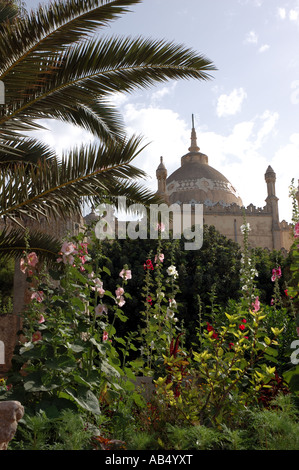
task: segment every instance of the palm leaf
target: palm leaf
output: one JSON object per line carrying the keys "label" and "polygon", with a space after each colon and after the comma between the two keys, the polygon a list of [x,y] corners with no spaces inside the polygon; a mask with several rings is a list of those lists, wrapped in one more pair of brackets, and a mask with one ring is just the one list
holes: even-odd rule
{"label": "palm leaf", "polygon": [[63,156],[61,160],[40,161],[37,165],[21,165],[16,162],[9,179],[6,172],[0,173],[0,185],[3,189],[0,195],[0,216],[6,216],[16,221],[24,215],[28,215],[35,218],[40,215],[44,217],[63,217],[67,214],[76,214],[83,203],[88,203],[94,205],[102,199],[114,198],[120,193],[129,197],[131,201],[138,202],[146,205],[157,200],[155,195],[138,184],[136,180],[145,177],[145,173],[131,164],[132,160],[141,152],[141,137],[133,137],[127,141],[119,142],[112,139],[104,144],[97,145],[93,144],[73,150],[67,157]]}
{"label": "palm leaf", "polygon": [[0,235],[0,252],[1,260],[5,261],[10,258],[20,258],[24,251],[28,250],[28,242],[31,251],[35,251],[41,261],[45,259],[54,263],[61,247],[61,242],[50,235],[36,231],[25,230],[20,228],[18,229],[4,229]]}

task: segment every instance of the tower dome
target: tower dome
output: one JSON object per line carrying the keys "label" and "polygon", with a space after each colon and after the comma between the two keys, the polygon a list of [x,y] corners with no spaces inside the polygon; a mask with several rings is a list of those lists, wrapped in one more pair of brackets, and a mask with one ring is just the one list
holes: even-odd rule
{"label": "tower dome", "polygon": [[208,164],[208,156],[200,152],[200,149],[197,144],[197,139],[192,115],[191,145],[188,153],[181,157],[181,167],[174,171],[166,180],[166,192],[170,204],[176,203],[183,204],[201,203],[208,206],[212,206],[218,203],[224,206],[228,206],[235,203],[239,206],[243,206],[242,200],[235,189],[226,177]]}

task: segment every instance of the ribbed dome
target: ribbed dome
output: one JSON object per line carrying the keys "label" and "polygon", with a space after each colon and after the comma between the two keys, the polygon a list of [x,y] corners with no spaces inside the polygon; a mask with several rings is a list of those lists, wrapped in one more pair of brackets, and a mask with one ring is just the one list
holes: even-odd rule
{"label": "ribbed dome", "polygon": [[243,206],[242,201],[237,192],[226,177],[208,164],[208,158],[206,154],[201,153],[196,141],[196,134],[193,126],[191,136],[191,145],[188,153],[181,158],[181,167],[172,173],[166,180],[166,192],[169,198],[169,203],[186,203],[184,204],[201,203],[210,206],[219,203],[225,206],[233,204]]}

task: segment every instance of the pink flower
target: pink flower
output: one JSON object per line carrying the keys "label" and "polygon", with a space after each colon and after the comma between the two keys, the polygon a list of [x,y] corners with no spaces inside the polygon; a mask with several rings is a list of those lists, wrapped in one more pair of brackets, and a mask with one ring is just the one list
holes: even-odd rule
{"label": "pink flower", "polygon": [[297,222],[294,228],[294,237],[297,238],[299,237],[299,222]]}
{"label": "pink flower", "polygon": [[123,269],[122,270],[119,274],[119,276],[123,278],[125,280],[131,279],[132,278],[131,271],[132,270]]}
{"label": "pink flower", "polygon": [[103,338],[102,336],[103,341],[107,341],[109,336],[107,331],[104,331],[103,334]]}
{"label": "pink flower", "polygon": [[158,222],[157,226],[157,230],[161,230],[159,231],[164,232],[165,230],[165,225],[163,223],[159,224]]}
{"label": "pink flower", "polygon": [[273,283],[276,279],[280,278],[282,273],[281,272],[281,268],[279,267],[277,268],[272,269],[272,275],[271,279]]}
{"label": "pink flower", "polygon": [[116,296],[117,298],[121,297],[124,293],[124,289],[122,287],[118,287],[115,291]]}
{"label": "pink flower", "polygon": [[116,301],[119,307],[121,307],[125,304],[125,300],[123,296],[119,296],[121,297],[118,297]]}
{"label": "pink flower", "polygon": [[64,242],[61,249],[61,253],[67,255],[71,254],[72,253],[77,254],[76,247],[72,242]]}
{"label": "pink flower", "polygon": [[40,324],[45,322],[45,319],[43,315],[40,315],[40,317],[38,321],[39,324],[40,322]]}
{"label": "pink flower", "polygon": [[257,296],[254,303],[252,305],[252,309],[256,312],[258,312],[260,310],[260,306],[259,297]]}
{"label": "pink flower", "polygon": [[35,299],[37,302],[41,303],[44,299],[44,295],[43,291],[39,291],[32,293],[31,298],[31,300]]}
{"label": "pink flower", "polygon": [[28,276],[32,276],[33,275],[33,271],[32,269],[28,269],[28,267],[35,268],[38,262],[38,258],[35,252],[32,252],[27,255],[26,260],[25,258],[21,258],[20,263],[20,270],[25,274],[27,271]]}
{"label": "pink flower", "polygon": [[38,258],[35,252],[32,252],[28,254],[27,259],[28,265],[32,267],[35,267],[38,262]]}
{"label": "pink flower", "polygon": [[35,331],[37,332],[33,333],[32,338],[32,342],[34,342],[38,341],[42,339],[42,336],[40,331]]}
{"label": "pink flower", "polygon": [[162,262],[164,261],[164,254],[160,253],[157,255],[155,255],[155,256],[154,262],[157,263],[158,259],[161,263]]}
{"label": "pink flower", "polygon": [[103,304],[98,304],[96,308],[95,309],[95,315],[98,316],[105,314],[103,313],[107,314],[108,313],[107,306]]}
{"label": "pink flower", "polygon": [[103,283],[99,278],[95,278],[94,281],[95,286],[90,288],[94,291],[98,291],[97,292],[102,298],[105,293],[105,290],[103,288]]}
{"label": "pink flower", "polygon": [[24,258],[21,258],[20,263],[20,269],[24,274],[26,273],[27,265]]}

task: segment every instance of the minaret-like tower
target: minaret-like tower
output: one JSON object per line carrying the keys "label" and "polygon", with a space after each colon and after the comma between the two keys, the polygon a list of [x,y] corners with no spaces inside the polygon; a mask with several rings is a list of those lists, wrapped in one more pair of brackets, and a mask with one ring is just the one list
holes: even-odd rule
{"label": "minaret-like tower", "polygon": [[279,250],[281,247],[281,235],[279,219],[278,203],[278,199],[276,196],[275,189],[276,175],[274,171],[270,165],[269,165],[265,174],[265,180],[267,184],[267,194],[266,203],[268,207],[272,213],[272,229],[273,249]]}
{"label": "minaret-like tower", "polygon": [[200,149],[197,144],[197,137],[194,124],[194,116],[192,113],[192,122],[191,139],[191,145],[188,150],[191,152],[199,152]]}
{"label": "minaret-like tower", "polygon": [[167,170],[163,162],[163,158],[161,155],[160,159],[160,163],[158,167],[157,166],[156,174],[158,185],[157,195],[158,195],[164,198],[166,203],[167,199],[166,188]]}

